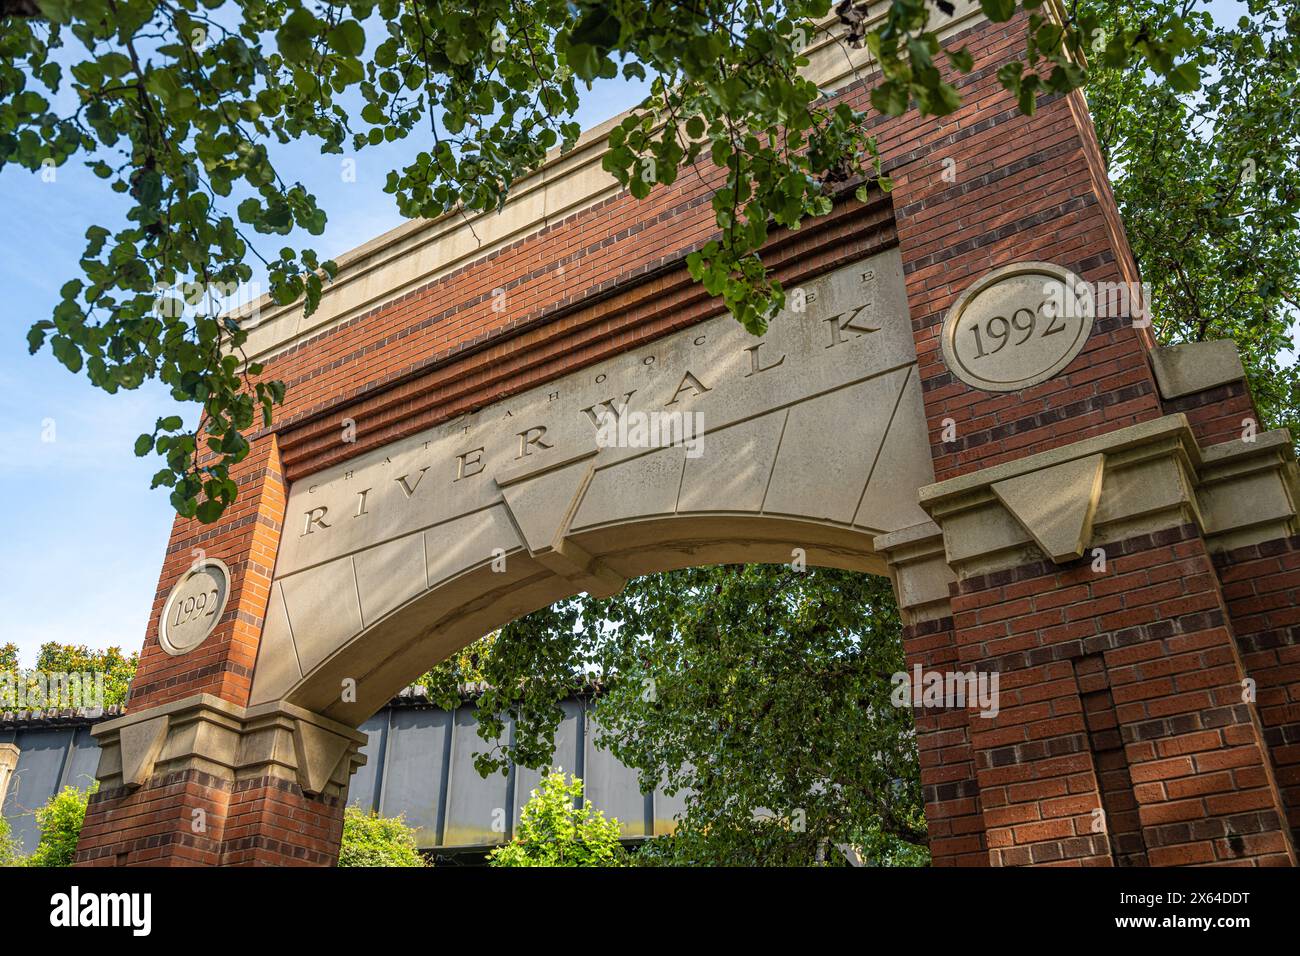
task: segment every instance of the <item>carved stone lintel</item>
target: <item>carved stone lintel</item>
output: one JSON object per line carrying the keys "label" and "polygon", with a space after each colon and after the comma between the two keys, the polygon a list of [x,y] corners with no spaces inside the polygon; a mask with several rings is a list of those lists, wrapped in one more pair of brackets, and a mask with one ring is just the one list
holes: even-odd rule
{"label": "carved stone lintel", "polygon": [[229,782],[269,775],[297,781],[305,793],[345,797],[350,776],[366,759],[358,752],[368,739],[364,733],[281,701],[245,709],[206,693],[98,724],[92,730],[102,749],[97,777],[105,789],[140,787],[153,776],[193,769]]}

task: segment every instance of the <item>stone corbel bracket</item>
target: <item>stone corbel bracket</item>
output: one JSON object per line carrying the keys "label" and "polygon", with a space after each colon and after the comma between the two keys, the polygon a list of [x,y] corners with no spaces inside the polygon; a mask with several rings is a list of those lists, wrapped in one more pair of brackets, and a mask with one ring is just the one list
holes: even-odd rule
{"label": "stone corbel bracket", "polygon": [[593,447],[543,466],[525,466],[502,472],[495,479],[532,558],[554,573],[595,597],[604,598],[619,593],[626,584],[625,580],[568,537],[571,524],[594,475],[599,448]]}
{"label": "stone corbel bracket", "polygon": [[105,789],[136,789],[154,777],[193,770],[228,782],[272,776],[297,782],[306,794],[344,798],[352,772],[367,761],[359,751],[369,738],[364,733],[287,703],[278,701],[246,709],[208,694],[199,695],[98,724],[91,731],[102,749],[97,776]]}
{"label": "stone corbel bracket", "polygon": [[1292,439],[1287,430],[1279,429],[1257,435],[1252,442],[1234,440],[1203,449],[1197,492],[1205,522],[1204,531],[1211,551],[1223,551],[1289,536],[1300,531],[1297,504],[1300,499],[1300,471],[1297,466]]}
{"label": "stone corbel bracket", "polygon": [[1296,469],[1289,437],[1285,431],[1263,433],[1250,442],[1236,440],[1201,450],[1185,416],[1181,412],[921,488],[919,502],[941,529],[948,564],[960,580],[1037,561],[1070,562],[1105,544],[1190,523],[1197,525],[1212,550],[1224,550],[1296,533]]}

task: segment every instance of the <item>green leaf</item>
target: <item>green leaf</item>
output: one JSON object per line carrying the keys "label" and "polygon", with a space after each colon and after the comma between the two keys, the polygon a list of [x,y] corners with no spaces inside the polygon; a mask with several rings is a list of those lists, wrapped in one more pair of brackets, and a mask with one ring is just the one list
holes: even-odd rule
{"label": "green leaf", "polygon": [[604,5],[589,8],[571,31],[570,42],[575,45],[587,45],[602,51],[610,49],[617,43],[621,30],[621,21]]}
{"label": "green leaf", "polygon": [[1010,19],[1014,15],[1016,7],[1016,0],[980,0],[981,7],[985,15],[994,22],[1004,22]]}
{"label": "green leaf", "polygon": [[949,59],[955,68],[964,73],[969,72],[973,69],[973,57],[965,47],[959,50],[952,50],[946,51]]}
{"label": "green leaf", "polygon": [[1195,63],[1189,62],[1181,65],[1168,74],[1168,79],[1172,88],[1179,92],[1188,93],[1199,89],[1201,85],[1201,77],[1200,72]]}
{"label": "green leaf", "polygon": [[357,57],[361,55],[365,48],[366,39],[364,30],[360,24],[353,20],[345,20],[336,25],[329,33],[327,39],[328,46],[335,52],[348,57]]}
{"label": "green leaf", "polygon": [[36,0],[36,6],[46,18],[55,23],[66,24],[71,22],[73,11],[75,5],[74,0]]}

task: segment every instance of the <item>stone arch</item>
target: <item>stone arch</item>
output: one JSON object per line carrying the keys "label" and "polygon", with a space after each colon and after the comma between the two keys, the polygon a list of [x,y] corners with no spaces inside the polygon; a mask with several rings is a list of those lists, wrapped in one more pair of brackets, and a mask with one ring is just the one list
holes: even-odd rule
{"label": "stone arch", "polygon": [[[782,315],[758,341],[725,316],[709,321],[327,470],[292,488],[249,703],[256,705],[281,699],[355,726],[436,660],[507,621],[577,592],[615,593],[630,576],[696,564],[748,561],[790,562],[799,547],[808,562],[885,574],[872,539],[928,520],[916,502],[918,489],[934,480],[898,254],[893,250],[840,268],[806,284],[803,311]],[[356,700],[340,699],[340,686],[355,682]]]}

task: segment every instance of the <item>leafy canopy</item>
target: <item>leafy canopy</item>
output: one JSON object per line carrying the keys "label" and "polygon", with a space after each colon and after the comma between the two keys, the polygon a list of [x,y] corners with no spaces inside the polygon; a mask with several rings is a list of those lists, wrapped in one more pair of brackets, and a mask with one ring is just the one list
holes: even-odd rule
{"label": "leafy canopy", "polygon": [[23,865],[25,860],[21,853],[21,847],[16,839],[12,835],[12,831],[8,821],[0,816],[0,867],[10,867]]}
{"label": "leafy canopy", "polygon": [[[1163,343],[1232,339],[1241,352],[1258,410],[1271,427],[1288,427],[1300,438],[1300,387],[1294,353],[1294,330],[1300,305],[1300,36],[1300,3],[1248,0],[1235,20],[1216,25],[1205,13],[1194,14],[1205,40],[1198,58],[1206,65],[1204,87],[1183,95],[1140,70],[1103,66],[1089,79],[1088,99],[1128,236],[1145,281],[1150,283],[1155,336]],[[1107,29],[1118,31],[1143,20],[1170,16],[1184,5],[1173,0],[1126,0],[1122,3],[1088,0]]]}
{"label": "leafy canopy", "polygon": [[34,811],[41,836],[37,848],[25,862],[26,866],[43,867],[66,867],[72,864],[87,808],[89,798],[98,788],[97,782],[87,792],[70,785],[66,786],[50,798],[46,804]]}
{"label": "leafy canopy", "polygon": [[[655,862],[724,865],[808,865],[821,860],[843,860],[836,846],[851,845],[876,862],[919,864],[929,859],[911,711],[890,704],[891,676],[905,667],[898,618],[888,579],[852,572],[757,565],[700,568],[636,578],[616,597],[602,600],[583,595],[512,622],[474,652],[476,677],[489,685],[477,702],[478,731],[487,746],[474,757],[481,774],[506,770],[511,759],[531,768],[550,765],[564,696],[594,685],[600,689],[591,706],[595,742],[638,771],[643,792],[658,787],[683,796],[686,809],[674,835],[637,854]],[[455,686],[456,663],[436,667],[431,679],[435,689]]]}
{"label": "leafy canopy", "polygon": [[[35,322],[28,336],[32,352],[47,345],[60,362],[110,393],[160,379],[178,400],[201,405],[200,428],[190,433],[180,416],[161,417],[136,443],[135,453],[162,458],[153,486],[167,486],[179,514],[215,522],[238,494],[229,469],[248,455],[248,432],[268,423],[285,387],[243,354],[249,322],[221,311],[230,294],[264,270],[273,302],[314,310],[337,267],[309,248],[272,244],[296,230],[320,236],[327,216],[314,195],[275,165],[275,146],[302,139],[329,153],[409,140],[409,162],[388,174],[387,187],[406,216],[500,209],[516,181],[539,167],[550,148],[572,148],[580,131],[573,118],[581,91],[600,79],[644,79],[651,92],[611,134],[606,167],[638,199],[700,163],[719,183],[712,202],[719,235],[689,259],[690,272],[749,329],[759,333],[785,300],[781,286],[767,275],[759,251],[772,225],[790,227],[829,210],[834,190],[874,172],[875,147],[862,113],[828,99],[800,73],[817,26],[829,17],[849,26],[847,42],[868,45],[882,69],[870,100],[883,113],[947,114],[961,102],[951,77],[973,67],[965,49],[941,50],[930,13],[953,10],[948,0],[891,0],[867,19],[868,4],[825,0],[703,0],[690,4],[616,0],[487,0],[474,4],[388,0],[0,0],[0,166],[42,172],[83,161],[126,203],[122,220],[89,226],[79,275],[68,277],[52,315]],[[1025,10],[1026,56],[997,75],[1027,113],[1040,95],[1074,89],[1086,80],[1079,52],[1093,43],[1103,64],[1119,67],[1135,59],[1176,91],[1196,88],[1201,66],[1197,21],[1178,9],[1142,14],[1103,36],[1097,15],[1071,5],[1062,23],[1051,19],[1042,0],[980,0],[985,14],[1000,23]]]}
{"label": "leafy canopy", "polygon": [[[111,646],[100,651],[84,645],[67,645],[56,642],[48,642],[40,646],[34,668],[25,670],[20,664],[17,645],[9,643],[0,646],[0,688],[26,689],[25,698],[34,701],[38,675],[45,675],[47,690],[52,675],[103,675],[103,707],[125,704],[130,684],[135,675],[139,659],[139,652],[126,656],[119,646]],[[81,681],[83,695],[91,686]],[[52,700],[51,706],[63,707],[68,705]],[[84,706],[91,706],[91,701],[86,701]]]}

